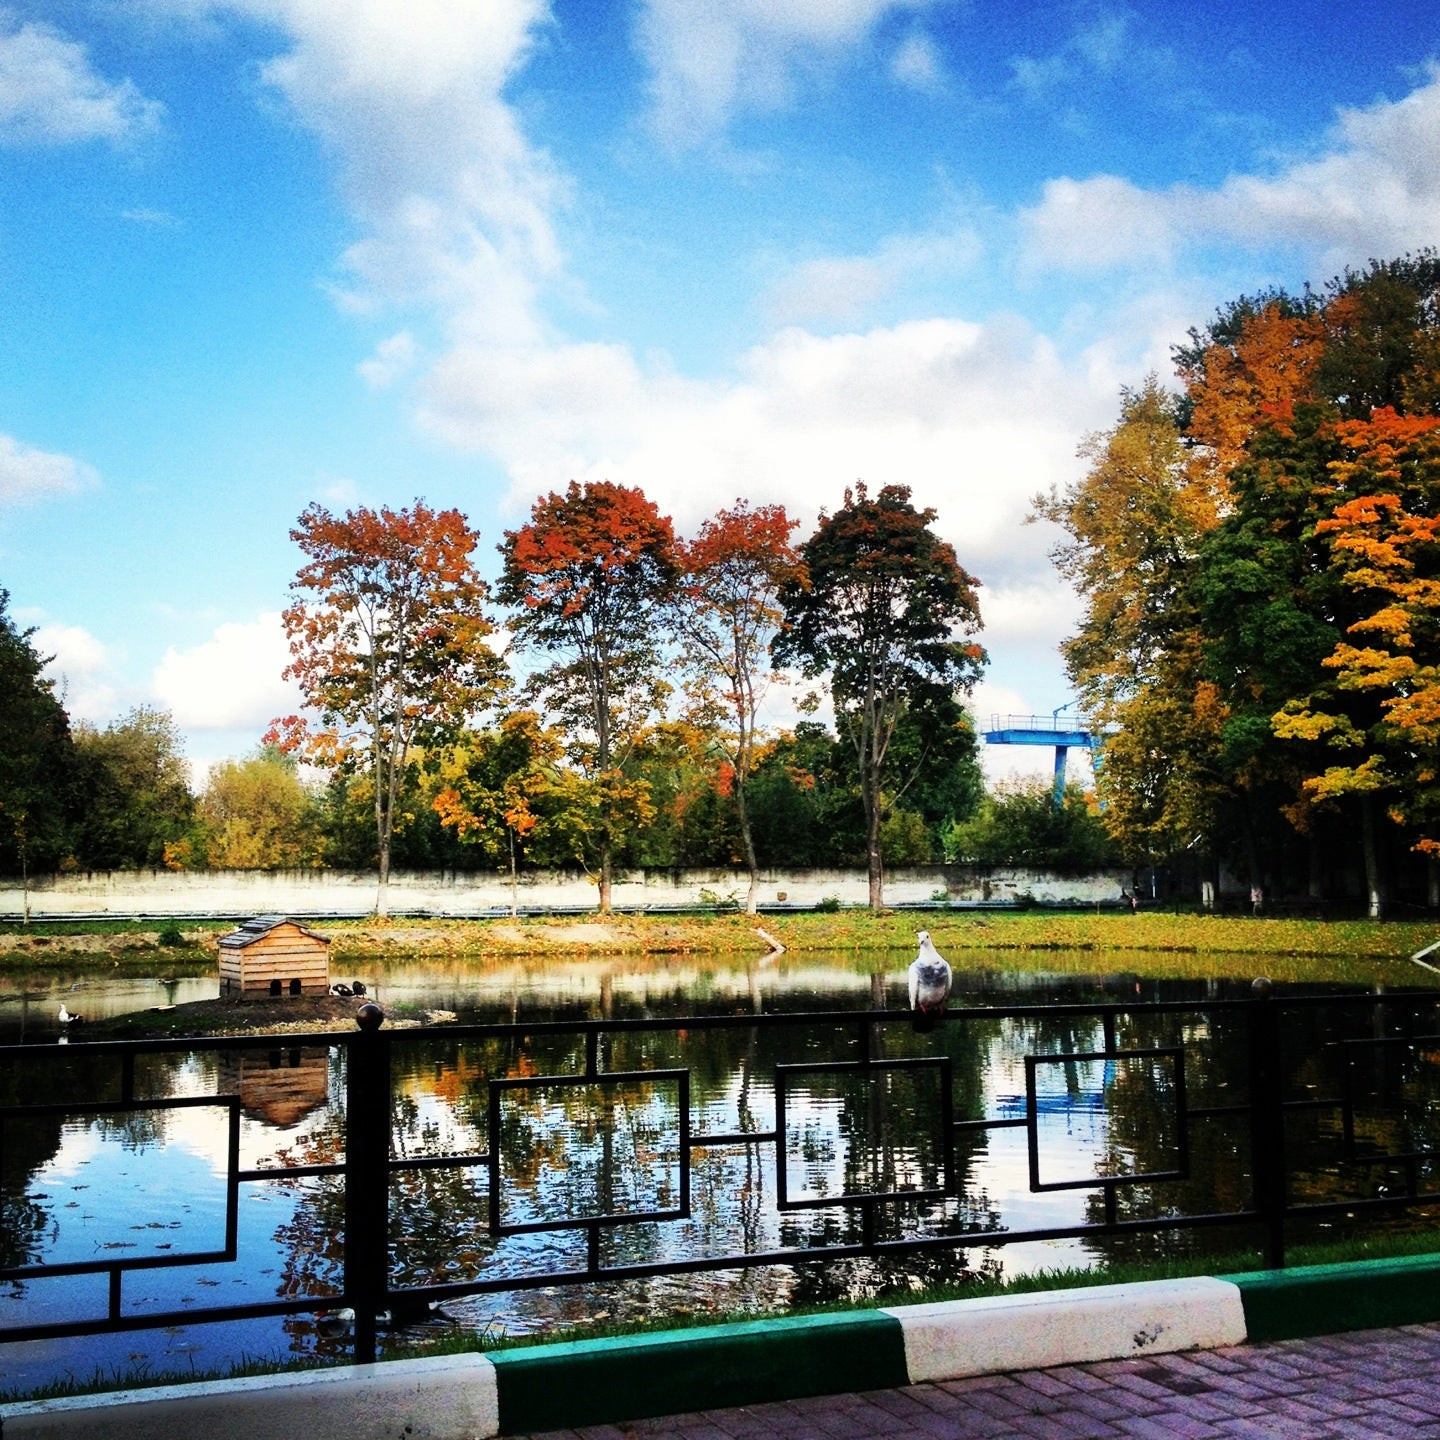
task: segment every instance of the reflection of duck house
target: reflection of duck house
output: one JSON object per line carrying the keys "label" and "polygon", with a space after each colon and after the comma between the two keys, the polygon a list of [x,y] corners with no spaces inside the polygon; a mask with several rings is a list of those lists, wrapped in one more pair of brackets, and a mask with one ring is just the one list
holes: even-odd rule
{"label": "reflection of duck house", "polygon": [[219,939],[219,968],[222,994],[242,999],[327,994],[329,989],[329,940],[280,915],[255,917]]}
{"label": "reflection of duck house", "polygon": [[326,1100],[328,1095],[328,1050],[292,1048],[288,1050],[221,1052],[219,1080],[222,1093],[238,1094],[244,1111],[280,1128],[291,1128]]}

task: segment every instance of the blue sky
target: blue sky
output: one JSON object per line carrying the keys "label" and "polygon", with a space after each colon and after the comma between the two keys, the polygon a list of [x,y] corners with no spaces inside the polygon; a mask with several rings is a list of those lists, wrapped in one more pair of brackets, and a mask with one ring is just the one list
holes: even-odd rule
{"label": "blue sky", "polygon": [[298,559],[287,530],[305,505],[456,504],[482,531],[482,566],[536,495],[579,477],[638,483],[686,530],[736,496],[785,504],[808,524],[853,481],[909,483],[979,580],[991,665],[976,711],[1051,710],[1069,698],[1055,648],[1076,612],[1045,558],[1055,536],[1022,523],[1030,495],[1076,476],[1078,441],[1114,420],[1120,387],[1169,368],[1169,348],[1229,297],[1440,242],[1440,20],[1432,1],[1110,5],[924,0],[646,0],[7,0],[0,15],[0,584],[54,661],[73,715],[102,723],[139,702],[171,708],[198,763],[251,749],[270,716],[292,708],[277,617]]}

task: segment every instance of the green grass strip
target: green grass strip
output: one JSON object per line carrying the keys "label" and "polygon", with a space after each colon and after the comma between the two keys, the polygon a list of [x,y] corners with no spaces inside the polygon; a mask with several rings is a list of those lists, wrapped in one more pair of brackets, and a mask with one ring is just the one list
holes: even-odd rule
{"label": "green grass strip", "polygon": [[1284,1340],[1347,1331],[1440,1321],[1440,1256],[1418,1256],[1254,1272],[1220,1276],[1240,1287],[1250,1341]]}
{"label": "green grass strip", "polygon": [[851,1312],[739,1323],[686,1331],[655,1332],[628,1337],[570,1342],[490,1354],[497,1370],[501,1434],[517,1434],[630,1420],[653,1416],[903,1385],[908,1383],[902,1331],[898,1321],[875,1312]]}

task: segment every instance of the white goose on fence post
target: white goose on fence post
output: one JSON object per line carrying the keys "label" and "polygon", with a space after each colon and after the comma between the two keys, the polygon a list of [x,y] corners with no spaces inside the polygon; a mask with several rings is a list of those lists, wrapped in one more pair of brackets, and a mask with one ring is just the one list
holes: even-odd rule
{"label": "white goose on fence post", "polygon": [[909,997],[914,1031],[923,1033],[933,1030],[937,1020],[943,1015],[952,984],[952,973],[949,965],[934,947],[928,930],[920,930],[917,935],[920,951],[908,970]]}

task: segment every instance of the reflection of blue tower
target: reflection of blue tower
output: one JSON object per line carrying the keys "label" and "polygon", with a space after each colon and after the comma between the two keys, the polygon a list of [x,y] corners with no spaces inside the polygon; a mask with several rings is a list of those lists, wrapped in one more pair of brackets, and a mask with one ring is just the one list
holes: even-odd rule
{"label": "reflection of blue tower", "polygon": [[1077,714],[1062,718],[1062,713],[1072,708],[1073,701],[1052,712],[1052,716],[993,716],[984,738],[988,744],[1041,745],[1054,748],[1054,802],[1057,808],[1063,804],[1067,756],[1069,748],[1082,748],[1090,752],[1093,766],[1098,771],[1102,737],[1092,729],[1087,718]]}

